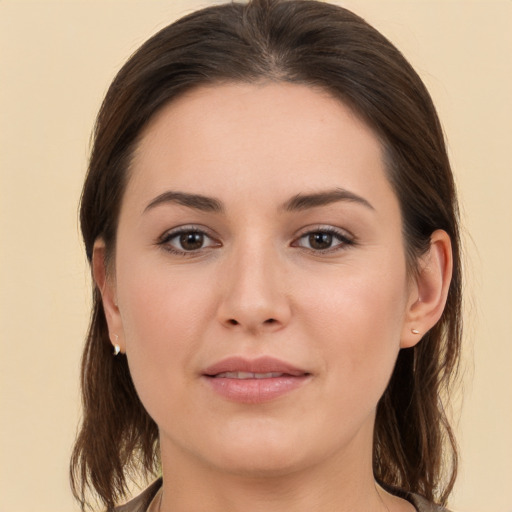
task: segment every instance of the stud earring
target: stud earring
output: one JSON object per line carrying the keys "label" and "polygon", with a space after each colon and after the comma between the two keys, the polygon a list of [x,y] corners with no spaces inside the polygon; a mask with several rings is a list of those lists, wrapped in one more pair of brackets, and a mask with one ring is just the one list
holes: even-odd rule
{"label": "stud earring", "polygon": [[414,334],[420,334],[420,331],[416,329],[412,328],[414,329],[411,329],[411,333]]}

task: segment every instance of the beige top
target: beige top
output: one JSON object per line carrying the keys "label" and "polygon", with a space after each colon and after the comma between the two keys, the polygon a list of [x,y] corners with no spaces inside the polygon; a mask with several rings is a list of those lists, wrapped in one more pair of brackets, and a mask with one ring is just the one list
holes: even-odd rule
{"label": "beige top", "polygon": [[[148,507],[162,485],[162,479],[160,478],[154,482],[144,491],[139,495],[124,505],[115,508],[115,512],[147,512]],[[431,503],[424,498],[416,494],[406,493],[401,493],[400,497],[402,497],[412,503],[418,512],[450,512],[445,508]]]}

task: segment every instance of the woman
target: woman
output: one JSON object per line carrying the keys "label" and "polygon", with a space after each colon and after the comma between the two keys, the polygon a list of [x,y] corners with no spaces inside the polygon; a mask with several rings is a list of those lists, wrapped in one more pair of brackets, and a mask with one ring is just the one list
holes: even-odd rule
{"label": "woman", "polygon": [[71,463],[74,494],[85,505],[87,487],[93,488],[109,511],[126,496],[126,477],[137,471],[164,476],[121,510],[176,512],[188,510],[442,511],[454,482],[457,461],[454,439],[442,407],[458,362],[461,333],[461,288],[457,209],[454,185],[439,122],[427,90],[405,59],[383,36],[346,9],[314,1],[257,0],[208,8],[187,16],[153,36],[126,63],[110,87],[98,117],[93,149],[81,203],[82,232],[95,283],[92,319],[84,355],[82,375],[84,418]]}

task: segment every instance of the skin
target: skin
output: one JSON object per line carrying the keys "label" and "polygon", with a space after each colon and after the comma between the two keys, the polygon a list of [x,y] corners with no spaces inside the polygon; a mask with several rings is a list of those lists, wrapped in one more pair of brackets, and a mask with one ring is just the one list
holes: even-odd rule
{"label": "skin", "polygon": [[[163,108],[147,126],[137,150],[121,208],[116,245],[115,268],[105,269],[105,249],[101,239],[96,242],[93,260],[95,279],[102,293],[111,338],[126,352],[134,383],[144,405],[159,427],[164,481],[161,511],[233,510],[342,511],[412,511],[412,505],[377,488],[372,475],[372,437],[377,403],[384,391],[400,349],[414,345],[442,314],[451,274],[450,241],[445,232],[434,232],[430,251],[419,260],[417,275],[407,275],[399,202],[385,174],[381,145],[374,133],[343,104],[321,91],[300,85],[272,84],[228,84],[196,89]],[[205,385],[201,370],[233,354],[251,359],[267,354],[306,370],[311,375],[303,386],[261,405],[231,402]],[[364,201],[341,199],[301,209],[284,208],[295,196],[344,189]],[[205,195],[221,203],[223,211],[205,211],[173,201],[154,201],[168,191]],[[186,251],[173,231],[180,226],[202,230],[205,234],[198,249]],[[326,251],[311,245],[309,234],[336,230]]]}

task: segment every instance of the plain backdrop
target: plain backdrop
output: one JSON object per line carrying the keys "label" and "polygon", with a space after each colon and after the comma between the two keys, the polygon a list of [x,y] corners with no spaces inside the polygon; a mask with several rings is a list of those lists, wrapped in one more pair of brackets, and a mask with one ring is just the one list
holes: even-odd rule
{"label": "plain backdrop", "polygon": [[[68,460],[80,412],[78,383],[80,354],[88,319],[90,279],[78,231],[77,205],[86,166],[90,134],[98,107],[110,81],[128,56],[149,36],[178,17],[210,2],[206,0],[128,1],[115,0],[55,1],[0,0],[0,512],[76,512],[68,484]],[[400,48],[425,81],[432,94],[444,126],[461,199],[465,234],[467,290],[464,395],[462,414],[455,410],[461,453],[461,472],[450,506],[460,512],[512,512],[512,215],[512,99],[512,1],[483,1],[349,0],[337,2],[362,15]]]}

